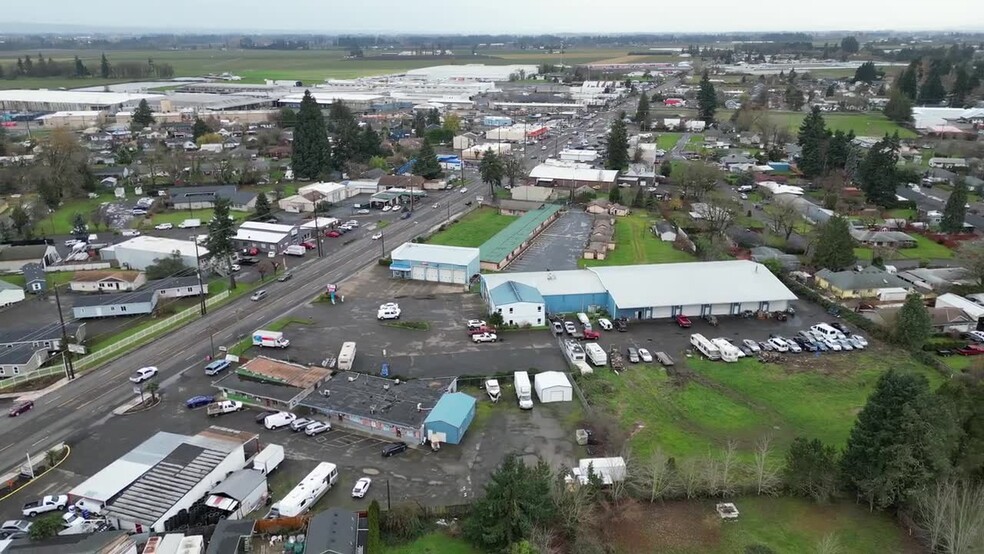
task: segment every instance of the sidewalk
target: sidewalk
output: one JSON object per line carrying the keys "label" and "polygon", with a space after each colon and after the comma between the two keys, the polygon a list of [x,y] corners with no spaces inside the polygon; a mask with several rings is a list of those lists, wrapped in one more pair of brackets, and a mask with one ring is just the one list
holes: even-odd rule
{"label": "sidewalk", "polygon": [[42,390],[6,393],[0,394],[0,399],[15,399],[20,401],[35,400],[47,394],[57,390],[69,383],[69,378],[62,378],[53,384]]}

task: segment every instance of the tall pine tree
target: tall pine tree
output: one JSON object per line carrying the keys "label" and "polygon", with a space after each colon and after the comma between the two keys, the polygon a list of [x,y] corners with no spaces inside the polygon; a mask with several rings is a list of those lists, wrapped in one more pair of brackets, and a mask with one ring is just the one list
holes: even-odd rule
{"label": "tall pine tree", "polygon": [[109,79],[111,72],[111,67],[104,52],[101,57],[100,66],[100,76],[104,79]]}
{"label": "tall pine tree", "polygon": [[648,95],[644,92],[640,96],[640,97],[635,118],[636,123],[640,126],[640,131],[648,131],[651,125],[650,106]]}
{"label": "tall pine tree", "polygon": [[413,174],[417,175],[429,180],[438,178],[442,175],[442,170],[432,146],[425,140],[417,154],[412,169]]}
{"label": "tall pine tree", "polygon": [[889,119],[900,124],[909,124],[912,120],[912,99],[899,89],[892,91],[888,101],[883,110],[884,115]]}
{"label": "tall pine tree", "polygon": [[826,173],[830,133],[826,128],[825,121],[818,107],[814,107],[801,124],[798,135],[798,144],[802,147],[802,152],[798,164],[799,169],[806,177],[816,177]]}
{"label": "tall pine tree", "polygon": [[704,70],[700,83],[697,97],[698,105],[698,117],[708,124],[712,124],[717,108],[717,98],[714,85],[710,81],[708,72]]}
{"label": "tall pine tree", "polygon": [[895,87],[898,91],[910,100],[914,102],[917,96],[919,79],[919,64],[918,60],[913,60],[899,76],[896,80]]}
{"label": "tall pine tree", "polygon": [[812,261],[815,266],[832,270],[838,271],[853,265],[856,260],[854,253],[854,240],[850,233],[850,228],[846,220],[836,215],[815,228],[816,237]]}
{"label": "tall pine tree", "polygon": [[868,202],[884,207],[891,207],[896,202],[896,190],[899,178],[897,165],[900,146],[898,133],[893,136],[886,136],[870,148],[861,163],[859,170],[862,189]]}
{"label": "tall pine tree", "polygon": [[147,127],[153,124],[156,121],[146,99],[141,99],[135,111],[133,112],[131,120],[134,126],[141,128]]}
{"label": "tall pine tree", "polygon": [[919,90],[918,103],[922,105],[930,104],[931,105],[940,104],[946,98],[946,90],[942,82],[941,69],[934,66],[931,70],[925,81]]}
{"label": "tall pine tree", "polygon": [[904,304],[898,313],[894,333],[895,342],[905,347],[916,349],[921,348],[932,332],[932,322],[928,311],[919,294],[909,294]]}
{"label": "tall pine tree", "polygon": [[627,168],[629,163],[627,130],[624,122],[620,119],[615,119],[611,125],[609,134],[607,139],[606,164],[607,169],[623,170]]}
{"label": "tall pine tree", "polygon": [[297,177],[303,179],[315,179],[329,171],[331,155],[324,116],[320,108],[310,92],[306,90],[299,107],[293,138],[292,149],[292,167]]}
{"label": "tall pine tree", "polygon": [[940,222],[940,230],[946,233],[958,233],[963,231],[966,213],[968,196],[968,192],[967,187],[963,179],[959,179],[955,184],[953,189],[945,205],[942,218]]}

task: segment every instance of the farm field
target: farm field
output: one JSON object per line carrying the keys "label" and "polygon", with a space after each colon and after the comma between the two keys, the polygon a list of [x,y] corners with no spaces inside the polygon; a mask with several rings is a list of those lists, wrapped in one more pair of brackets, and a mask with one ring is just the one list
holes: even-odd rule
{"label": "farm field", "polygon": [[478,247],[518,218],[514,216],[501,216],[495,208],[479,208],[461,218],[458,222],[435,234],[428,242],[434,244],[451,246]]}
{"label": "farm field", "polygon": [[608,253],[605,260],[580,260],[579,264],[583,267],[661,263],[686,262],[695,261],[695,257],[685,252],[673,248],[672,243],[660,241],[649,229],[653,222],[646,214],[635,214],[616,218],[615,231],[616,249]]}
{"label": "farm field", "polygon": [[863,406],[879,375],[890,367],[924,374],[935,386],[943,379],[930,369],[910,359],[890,355],[884,347],[877,346],[871,351],[840,354],[786,356],[781,364],[764,364],[752,358],[729,364],[696,359],[680,360],[674,375],[655,365],[633,364],[621,376],[605,370],[580,380],[588,401],[617,417],[632,434],[629,444],[635,455],[645,457],[658,449],[678,459],[719,452],[729,440],[736,442],[740,454],[749,455],[760,438],[770,434],[774,439],[774,452],[781,452],[792,439],[800,435],[819,439],[838,448],[845,443],[857,413]]}

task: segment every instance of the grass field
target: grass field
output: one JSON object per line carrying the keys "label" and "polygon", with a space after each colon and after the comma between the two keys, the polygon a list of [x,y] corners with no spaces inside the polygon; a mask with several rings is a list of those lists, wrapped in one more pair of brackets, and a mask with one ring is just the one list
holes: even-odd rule
{"label": "grass field", "polygon": [[673,132],[665,132],[659,134],[657,138],[657,144],[660,149],[669,151],[675,146],[683,135],[683,133]]}
{"label": "grass field", "polygon": [[453,246],[478,247],[518,218],[514,216],[501,216],[495,208],[479,208],[468,214],[446,229],[434,235],[428,242],[433,244]]}
{"label": "grass field", "polygon": [[396,546],[388,546],[383,549],[383,554],[481,554],[481,552],[462,540],[453,538],[439,532],[431,532],[407,544]]}
{"label": "grass field", "polygon": [[[832,131],[840,130],[846,133],[852,129],[857,136],[866,136],[881,137],[886,134],[891,134],[897,131],[901,138],[915,138],[916,134],[912,131],[902,127],[888,119],[879,113],[849,114],[834,113],[836,114],[822,114],[828,128]],[[805,114],[789,112],[770,112],[771,116],[784,122],[791,131],[797,132]]]}
{"label": "grass field", "polygon": [[35,235],[48,234],[53,235],[68,234],[72,232],[75,213],[81,214],[89,225],[89,214],[103,203],[112,201],[116,198],[111,194],[104,194],[94,199],[74,199],[66,201],[46,218],[40,222],[39,226],[35,229]]}
{"label": "grass field", "polygon": [[[909,260],[926,260],[949,259],[953,258],[955,252],[945,246],[937,243],[919,234],[912,234],[917,242],[917,248],[909,248],[894,250],[890,256],[886,256],[886,260],[904,259]],[[864,247],[854,249],[855,255],[858,259],[867,260],[872,259],[874,252],[872,248]]]}
{"label": "grass field", "polygon": [[774,435],[777,452],[798,435],[818,438],[839,448],[845,443],[857,412],[863,405],[879,375],[890,367],[924,374],[935,384],[942,380],[938,374],[911,360],[879,347],[872,351],[827,355],[818,358],[808,355],[790,356],[781,364],[765,364],[748,358],[731,364],[694,359],[678,360],[689,368],[678,376],[669,377],[661,367],[653,365],[633,365],[619,376],[605,370],[582,380],[588,400],[618,417],[626,428],[633,429],[630,444],[637,455],[644,456],[659,449],[671,456],[682,457],[698,456],[719,450],[729,440],[735,440],[742,454],[749,455],[759,437]]}
{"label": "grass field", "polygon": [[649,229],[653,222],[649,218],[647,214],[633,214],[628,216],[616,218],[615,235],[616,247],[614,251],[609,252],[605,260],[580,260],[579,264],[583,267],[656,263],[666,263],[695,261],[694,257],[687,253],[674,249],[671,243],[660,241]]}
{"label": "grass field", "polygon": [[[151,228],[157,224],[166,223],[172,223],[176,228],[179,224],[188,219],[199,219],[203,223],[198,232],[196,229],[188,229],[189,233],[203,233],[208,222],[213,218],[214,212],[212,209],[189,210],[163,212],[154,214],[150,219],[145,218],[137,220],[139,228]],[[230,211],[230,215],[238,222],[243,220],[251,214],[244,212]]]}

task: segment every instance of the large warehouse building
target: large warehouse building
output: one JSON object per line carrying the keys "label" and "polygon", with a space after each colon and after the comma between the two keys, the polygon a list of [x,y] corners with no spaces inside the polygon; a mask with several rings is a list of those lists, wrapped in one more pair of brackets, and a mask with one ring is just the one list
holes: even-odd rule
{"label": "large warehouse building", "polygon": [[480,272],[480,250],[476,248],[456,247],[406,242],[392,251],[390,268],[394,277],[398,278],[457,284],[466,286],[472,277]]}
{"label": "large warehouse building", "polygon": [[137,270],[144,270],[158,259],[165,259],[176,253],[180,256],[183,264],[190,269],[198,266],[197,256],[204,257],[208,255],[208,250],[201,246],[197,246],[191,241],[149,236],[139,236],[123,242],[100,249],[100,257],[105,261],[116,260],[122,268]]}
{"label": "large warehouse building", "polygon": [[138,103],[141,99],[146,99],[150,102],[159,100],[163,95],[110,92],[77,91],[61,90],[2,90],[0,94],[0,110],[19,111],[42,111],[47,112],[70,111],[103,111],[114,113],[120,110],[125,105]]}
{"label": "large warehouse building", "polygon": [[722,316],[737,315],[745,311],[770,311],[785,310],[796,296],[763,265],[745,260],[603,267],[578,270],[491,274],[482,275],[482,293],[490,312],[501,312],[505,320],[521,324],[542,325],[535,305],[540,298],[546,313],[565,313],[586,312],[603,309],[613,316],[634,319],[659,319],[682,315],[696,317],[708,315]]}

